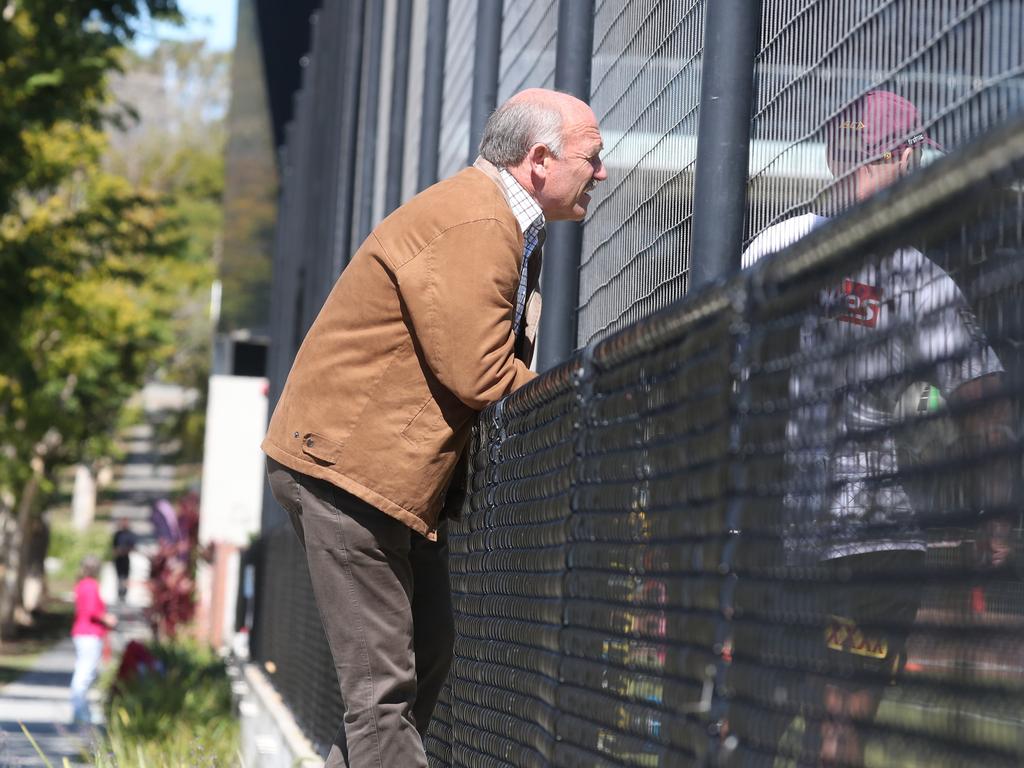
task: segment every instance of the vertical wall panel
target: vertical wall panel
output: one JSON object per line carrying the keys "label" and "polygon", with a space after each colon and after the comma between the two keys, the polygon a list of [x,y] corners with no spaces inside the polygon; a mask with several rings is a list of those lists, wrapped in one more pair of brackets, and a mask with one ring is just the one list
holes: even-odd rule
{"label": "vertical wall panel", "polygon": [[410,48],[410,65],[407,96],[407,118],[405,130],[405,140],[406,148],[403,169],[402,197],[405,201],[416,193],[417,176],[419,171],[420,135],[423,116],[423,93],[427,36],[427,2],[412,2],[413,11]]}
{"label": "vertical wall panel", "polygon": [[371,229],[383,218],[388,168],[388,154],[390,147],[390,131],[392,92],[395,73],[395,40],[397,0],[384,0],[384,17],[381,42],[381,61],[378,102],[377,136]]}
{"label": "vertical wall panel", "polygon": [[477,0],[449,0],[448,19],[448,36],[445,66],[445,84],[438,175],[439,180],[449,176],[466,166],[473,159],[468,157],[467,148],[469,139],[474,47],[473,40],[476,29],[476,12]]}

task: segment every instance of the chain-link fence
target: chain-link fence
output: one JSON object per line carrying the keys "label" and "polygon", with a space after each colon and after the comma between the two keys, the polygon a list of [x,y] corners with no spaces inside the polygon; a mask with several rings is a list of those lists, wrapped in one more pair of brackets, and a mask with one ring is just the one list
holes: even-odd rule
{"label": "chain-link fence", "polygon": [[700,765],[722,760],[731,765],[816,764],[827,756],[847,765],[1015,765],[1024,757],[1024,646],[1018,637],[1024,618],[1020,575],[1021,407],[1024,265],[1024,121],[990,139],[823,227],[811,237],[719,288],[629,327],[482,414],[472,450],[471,498],[450,535],[452,581],[458,631],[450,691],[427,745],[437,765]]}
{"label": "chain-link fence", "polygon": [[504,4],[504,15],[502,23],[502,39],[498,94],[499,103],[519,91],[529,87],[554,88],[555,47],[558,31],[557,2],[553,0],[507,0]]}
{"label": "chain-link fence", "polygon": [[[602,126],[609,179],[596,190],[578,253],[559,253],[549,241],[544,263],[571,258],[579,267],[577,356],[483,415],[475,436],[472,504],[450,534],[457,623],[456,663],[427,741],[436,765],[681,765],[721,758],[742,765],[792,765],[841,746],[866,764],[1017,764],[1024,755],[1020,681],[1024,663],[1014,638],[1024,621],[1024,592],[1000,545],[1017,542],[1018,421],[1022,204],[1019,163],[1007,177],[1020,132],[975,140],[1024,111],[1024,9],[1014,0],[781,0],[761,3],[758,53],[747,63],[754,82],[741,241],[749,262],[806,234],[787,256],[766,260],[724,286],[686,296],[691,269],[708,255],[692,252],[697,166],[711,155],[697,140],[703,99],[729,96],[704,93],[705,28],[722,1],[505,0],[500,15],[500,60],[492,90],[499,100],[523,87],[556,85],[567,8],[593,30],[589,98]],[[399,202],[432,176],[445,177],[467,165],[476,100],[478,0],[335,1],[320,11],[281,162],[282,194],[276,235],[270,364],[272,398],[280,390],[302,338],[361,235]],[[299,544],[267,494],[253,648],[304,729],[326,753],[340,720],[340,704]],[[865,177],[901,161],[907,148],[908,185],[867,198]],[[872,90],[885,105],[883,120],[853,114]],[[852,146],[839,138],[844,126],[887,138]],[[864,567],[833,562],[866,555]],[[441,119],[430,134],[431,104]]]}
{"label": "chain-link fence", "polygon": [[748,193],[748,241],[776,222],[807,212],[828,215],[850,204],[852,167],[836,179],[826,158],[827,127],[868,90],[893,91],[917,107],[920,122],[907,128],[907,136],[919,130],[929,137],[922,160],[927,163],[941,152],[965,144],[981,130],[1003,120],[1024,107],[1024,59],[1020,30],[1024,28],[1024,6],[1013,1],[967,0],[945,3],[909,3],[904,0],[835,0],[831,2],[797,2],[764,4],[757,68]]}
{"label": "chain-link fence", "polygon": [[255,599],[256,625],[252,633],[250,653],[260,662],[301,727],[321,746],[329,747],[341,723],[342,702],[331,655],[325,639],[319,613],[312,597],[312,590],[304,551],[290,525],[283,525],[265,533],[256,547],[255,566],[257,587]]}
{"label": "chain-link fence", "polygon": [[581,255],[578,337],[580,344],[634,321],[684,295],[690,258],[689,246],[699,110],[705,0],[634,0],[621,4],[605,2],[596,10],[591,104],[598,116],[605,142],[603,157],[610,178],[595,191]]}

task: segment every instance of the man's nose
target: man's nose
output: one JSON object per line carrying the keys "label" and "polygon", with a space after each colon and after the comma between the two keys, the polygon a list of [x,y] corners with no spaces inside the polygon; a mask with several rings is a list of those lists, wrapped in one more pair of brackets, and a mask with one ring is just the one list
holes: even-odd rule
{"label": "man's nose", "polygon": [[598,159],[598,166],[592,178],[597,181],[604,181],[608,176],[607,170],[602,160]]}

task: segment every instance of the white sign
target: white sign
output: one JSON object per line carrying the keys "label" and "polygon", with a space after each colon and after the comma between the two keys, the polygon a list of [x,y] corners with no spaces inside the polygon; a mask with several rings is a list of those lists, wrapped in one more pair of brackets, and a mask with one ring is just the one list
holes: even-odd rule
{"label": "white sign", "polygon": [[212,541],[229,543],[243,548],[260,528],[265,466],[260,446],[267,427],[267,379],[260,377],[215,375],[210,377],[203,461],[199,538],[202,546]]}

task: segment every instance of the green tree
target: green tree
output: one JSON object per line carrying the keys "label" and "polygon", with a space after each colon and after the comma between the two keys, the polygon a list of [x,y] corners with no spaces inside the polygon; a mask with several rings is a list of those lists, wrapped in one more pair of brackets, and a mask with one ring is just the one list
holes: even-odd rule
{"label": "green tree", "polygon": [[212,358],[209,310],[216,255],[220,253],[224,218],[225,130],[231,58],[229,53],[209,50],[202,41],[163,41],[147,57],[133,55],[125,59],[124,72],[111,81],[115,98],[131,103],[137,117],[123,130],[110,132],[111,146],[104,158],[104,167],[141,186],[163,194],[187,231],[185,260],[190,264],[207,263],[210,271],[189,295],[182,295],[174,319],[176,344],[172,358],[165,362],[160,378],[194,390],[199,395],[196,405],[163,425],[182,441],[182,458],[193,461],[201,455],[205,414],[205,396]]}
{"label": "green tree", "polygon": [[0,14],[0,298],[6,332],[0,339],[0,632],[9,633],[19,598],[26,546],[23,535],[57,467],[106,454],[126,401],[155,369],[188,371],[199,343],[182,345],[183,329],[192,326],[192,339],[201,338],[195,305],[211,280],[211,254],[219,225],[220,167],[218,142],[164,144],[158,168],[148,167],[149,176],[129,178],[115,170],[105,125],[112,121],[130,127],[136,115],[123,105],[112,107],[108,95],[109,77],[134,60],[121,47],[131,39],[141,14],[173,18],[178,15],[174,0],[96,0],[68,3],[64,0],[8,0]]}
{"label": "green tree", "polygon": [[48,195],[22,195],[16,211],[7,214],[0,223],[0,249],[26,267],[17,284],[3,287],[19,291],[20,312],[11,318],[0,352],[3,374],[0,378],[0,483],[8,497],[7,515],[15,524],[0,550],[6,569],[0,596],[0,627],[9,627],[20,593],[23,542],[20,537],[35,511],[38,493],[48,487],[54,468],[109,454],[114,429],[125,403],[155,368],[171,363],[177,351],[181,307],[210,281],[209,255],[201,256],[192,246],[188,219],[174,197],[133,186],[128,180],[102,170],[98,163],[106,138],[97,131],[81,130],[66,136],[61,130],[36,143],[42,167],[56,154],[61,162],[77,156],[78,168]]}
{"label": "green tree", "polygon": [[62,121],[97,127],[105,117],[119,119],[122,115],[111,112],[106,97],[108,76],[120,68],[125,46],[132,40],[141,16],[181,21],[175,0],[5,0],[0,15],[0,210],[7,207],[15,190],[22,187],[32,172],[32,163],[25,146],[28,135]]}

